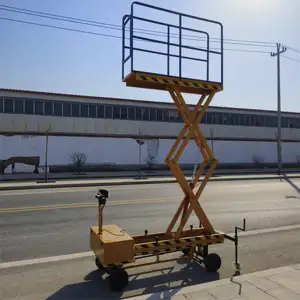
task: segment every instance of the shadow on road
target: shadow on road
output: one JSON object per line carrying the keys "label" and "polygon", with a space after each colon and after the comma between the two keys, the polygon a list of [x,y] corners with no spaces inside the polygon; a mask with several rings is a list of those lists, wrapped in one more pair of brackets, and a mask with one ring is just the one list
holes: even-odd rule
{"label": "shadow on road", "polygon": [[129,283],[126,289],[122,292],[111,292],[109,286],[109,279],[107,275],[98,270],[93,271],[85,276],[84,281],[79,283],[67,285],[46,299],[48,300],[87,299],[124,299],[130,297],[146,294],[159,293],[159,296],[155,295],[148,296],[147,300],[154,300],[158,299],[169,298],[176,294],[182,287],[208,282],[218,280],[219,278],[219,273],[207,273],[205,269],[200,265],[194,262],[183,265],[179,265],[166,268],[160,268],[156,266],[156,268],[145,272],[140,272],[139,268],[131,269],[129,273]]}
{"label": "shadow on road", "polygon": [[300,194],[300,189],[297,185],[293,183],[291,179],[285,174],[284,175],[283,173],[282,178],[293,187],[298,194]]}

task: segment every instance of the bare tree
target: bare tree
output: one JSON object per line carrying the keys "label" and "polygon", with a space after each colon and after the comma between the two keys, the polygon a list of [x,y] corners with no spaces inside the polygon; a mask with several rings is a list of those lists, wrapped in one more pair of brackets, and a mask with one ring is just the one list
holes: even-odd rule
{"label": "bare tree", "polygon": [[263,164],[264,162],[264,157],[260,156],[253,156],[252,159],[253,163],[259,165],[259,164]]}
{"label": "bare tree", "polygon": [[147,164],[149,169],[152,170],[155,164],[155,156],[150,154],[145,160],[145,161]]}
{"label": "bare tree", "polygon": [[70,156],[73,163],[76,167],[77,171],[77,175],[78,173],[79,175],[82,168],[86,162],[87,158],[87,155],[85,153],[81,152],[75,152]]}

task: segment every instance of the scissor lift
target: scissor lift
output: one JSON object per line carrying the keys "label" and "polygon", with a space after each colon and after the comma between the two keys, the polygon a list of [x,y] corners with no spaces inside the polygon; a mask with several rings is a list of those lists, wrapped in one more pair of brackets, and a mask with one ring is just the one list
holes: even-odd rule
{"label": "scissor lift", "polygon": [[[99,203],[99,218],[98,227],[91,227],[90,245],[96,256],[96,265],[101,269],[105,269],[110,275],[110,285],[113,290],[121,290],[128,284],[128,275],[125,269],[161,262],[169,261],[174,259],[161,260],[160,255],[178,251],[183,252],[182,258],[192,259],[204,264],[208,272],[215,272],[221,267],[221,258],[215,253],[208,253],[208,246],[223,243],[227,235],[214,229],[198,201],[218,162],[208,145],[204,135],[198,126],[215,94],[223,90],[223,27],[221,23],[160,8],[138,2],[134,2],[131,7],[131,14],[123,16],[123,50],[122,65],[123,81],[128,86],[142,88],[168,91],[176,106],[184,122],[184,126],[165,160],[184,193],[184,197],[165,232],[150,233],[146,230],[144,234],[135,236],[130,236],[116,225],[108,225],[102,226],[102,211],[108,196],[108,191],[100,190],[97,196]],[[190,183],[186,178],[179,165],[179,160],[190,139],[194,140],[203,157],[203,162]],[[147,72],[134,68],[134,59],[135,52],[160,55],[166,58],[166,70],[164,74]],[[210,37],[208,32],[184,26],[184,20],[197,21],[217,27],[219,34],[219,51],[210,49]],[[183,60],[189,60],[204,64],[206,68],[205,78],[188,78],[182,76],[183,70],[182,66]],[[156,12],[163,13],[177,18],[177,24],[158,21],[134,14],[136,8],[152,10],[152,15]],[[155,39],[144,35],[151,33],[155,35],[155,31],[142,29],[134,25],[136,21],[142,23],[159,25],[161,28],[165,28],[165,42],[159,37]],[[220,59],[219,68],[220,78],[218,82],[210,80],[210,55],[217,55]],[[183,32],[202,35],[200,39],[206,46],[197,47],[185,44]],[[181,93],[187,93],[200,95],[200,99],[191,112]],[[193,211],[199,219],[199,227],[184,228]],[[142,264],[130,264],[143,257],[155,256],[155,261]],[[178,60],[177,77],[171,74],[171,57]],[[185,48],[203,54],[201,58],[184,55]],[[166,51],[154,51],[151,45],[158,44],[166,46]],[[145,42],[149,45],[143,48],[135,45],[136,41]],[[179,55],[172,53],[171,47],[177,47]],[[125,67],[130,62],[129,72],[125,77]],[[206,168],[206,172],[199,186],[197,185]],[[172,42],[174,36],[178,37],[178,43]],[[177,35],[171,33],[172,29],[177,29]],[[125,36],[129,32],[129,39]]]}

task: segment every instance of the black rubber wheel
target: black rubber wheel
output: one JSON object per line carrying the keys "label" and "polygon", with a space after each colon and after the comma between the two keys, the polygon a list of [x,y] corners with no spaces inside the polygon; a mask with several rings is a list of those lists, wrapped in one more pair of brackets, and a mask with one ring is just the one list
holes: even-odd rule
{"label": "black rubber wheel", "polygon": [[100,270],[104,270],[104,268],[102,264],[100,262],[98,257],[95,257],[95,263],[98,269]]}
{"label": "black rubber wheel", "polygon": [[124,289],[127,286],[129,277],[127,271],[121,268],[115,268],[111,273],[109,279],[110,283],[110,287],[112,291],[120,291]]}
{"label": "black rubber wheel", "polygon": [[215,253],[210,253],[204,258],[203,262],[205,267],[208,273],[209,272],[214,272],[218,271],[221,266],[221,259],[219,255]]}

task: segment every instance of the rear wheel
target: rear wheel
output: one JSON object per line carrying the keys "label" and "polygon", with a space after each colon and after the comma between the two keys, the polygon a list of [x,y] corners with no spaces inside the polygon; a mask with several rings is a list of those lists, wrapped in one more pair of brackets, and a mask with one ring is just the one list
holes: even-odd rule
{"label": "rear wheel", "polygon": [[121,268],[115,268],[111,273],[109,279],[110,283],[110,287],[112,291],[120,291],[124,289],[127,286],[129,277],[127,271]]}
{"label": "rear wheel", "polygon": [[215,253],[210,253],[204,258],[203,263],[205,267],[208,272],[214,272],[218,271],[221,266],[221,259],[219,255]]}

